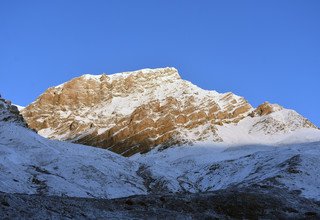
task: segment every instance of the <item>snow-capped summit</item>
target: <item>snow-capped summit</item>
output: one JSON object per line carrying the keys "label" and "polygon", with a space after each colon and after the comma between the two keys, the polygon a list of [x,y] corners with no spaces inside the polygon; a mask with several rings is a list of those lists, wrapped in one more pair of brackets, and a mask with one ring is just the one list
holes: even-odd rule
{"label": "snow-capped summit", "polygon": [[128,156],[141,152],[146,152],[157,146],[167,147],[173,145],[200,142],[228,142],[234,134],[243,133],[244,142],[249,137],[262,134],[267,136],[273,142],[272,136],[281,133],[286,133],[299,129],[306,128],[315,129],[314,125],[303,117],[279,106],[265,103],[255,109],[243,98],[232,93],[222,93],[204,90],[181,78],[176,68],[161,68],[157,69],[145,69],[132,72],[119,73],[110,75],[83,75],[58,86],[50,88],[34,102],[21,111],[29,126],[45,137],[61,140],[67,140],[108,149],[123,155]]}

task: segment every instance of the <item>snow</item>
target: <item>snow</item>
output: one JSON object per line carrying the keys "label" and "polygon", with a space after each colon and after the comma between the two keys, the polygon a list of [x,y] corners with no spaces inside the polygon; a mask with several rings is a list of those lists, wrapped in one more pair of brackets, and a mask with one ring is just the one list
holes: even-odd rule
{"label": "snow", "polygon": [[54,131],[52,128],[44,128],[46,129],[42,129],[38,131],[38,134],[44,137],[47,137],[52,136],[50,135],[55,132]]}
{"label": "snow", "polygon": [[12,123],[6,123],[0,122],[0,167],[1,171],[0,176],[0,191],[15,193],[26,193],[30,194],[43,193],[51,195],[66,196],[89,197],[112,198],[147,193],[143,186],[143,180],[137,176],[136,171],[139,167],[138,163],[130,161],[109,151],[86,146],[78,145],[65,142],[54,141],[48,140],[29,130]]}
{"label": "snow", "polygon": [[[166,67],[164,68],[153,68],[155,69],[147,68],[144,69],[133,71],[122,72],[118,73],[110,74],[106,75],[110,78],[111,81],[120,78],[128,77],[130,75],[134,75],[132,76],[139,74],[153,74],[158,72],[162,72],[165,70],[169,69],[176,72],[178,71],[175,68],[171,67]],[[81,77],[83,77],[87,79],[100,79],[100,78],[104,73],[99,75],[86,74]]]}
{"label": "snow", "polygon": [[[137,154],[131,157],[131,160],[146,164],[149,169],[155,178],[166,182],[172,191],[180,191],[199,192],[217,190],[225,188],[234,185],[246,186],[254,184],[279,186],[287,188],[291,190],[300,190],[305,197],[320,200],[320,174],[318,170],[320,163],[318,159],[320,155],[320,142],[272,146],[268,145],[249,145],[231,146],[224,144],[219,144],[186,146],[171,148],[161,151],[154,150],[144,155]],[[295,157],[299,158],[297,164],[290,164],[290,160]],[[274,178],[276,182],[271,182]]]}
{"label": "snow", "polygon": [[[229,124],[225,124],[222,126],[218,126],[218,135],[223,138],[223,142],[230,144],[240,145],[249,144],[275,144],[296,143],[311,142],[320,141],[320,130],[313,128],[308,128],[304,126],[305,119],[295,111],[286,109],[279,110],[268,115],[260,117],[247,117],[242,120],[238,123]],[[267,120],[271,121],[266,123],[266,119]],[[281,128],[277,128],[280,124]]]}

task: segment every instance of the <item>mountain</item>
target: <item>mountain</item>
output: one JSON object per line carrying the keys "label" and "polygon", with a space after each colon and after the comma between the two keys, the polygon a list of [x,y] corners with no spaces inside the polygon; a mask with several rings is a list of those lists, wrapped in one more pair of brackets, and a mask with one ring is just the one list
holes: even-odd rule
{"label": "mountain", "polygon": [[[320,155],[320,132],[315,129],[300,129],[285,135],[290,129],[310,126],[309,122],[290,110],[284,110],[279,106],[266,103],[252,112],[252,116],[243,119],[237,124],[232,123],[228,126],[222,126],[224,131],[217,129],[218,133],[232,133],[240,127],[249,136],[261,132],[261,138],[266,133],[273,133],[275,129],[281,130],[280,134],[282,142],[273,145],[251,144],[229,144],[237,139],[237,135],[228,139],[229,143],[223,142],[205,144],[201,142],[192,146],[188,144],[164,149],[155,148],[144,154],[139,153],[127,158],[103,149],[46,139],[42,137],[28,127],[16,107],[6,100],[0,98],[0,191],[8,193],[22,193],[44,195],[85,197],[98,198],[114,198],[153,193],[199,193],[238,187],[282,188],[287,190],[299,192],[303,197],[320,200],[319,175],[317,168],[320,164],[318,159]],[[285,123],[287,115],[296,119],[285,126],[281,123],[270,130],[263,127],[262,131],[258,122],[281,118]],[[302,138],[303,143],[299,143],[293,136]],[[245,128],[256,129],[254,132]]]}
{"label": "mountain", "polygon": [[[229,92],[221,94],[215,91],[204,90],[181,78],[176,68],[161,68],[157,69],[144,69],[139,71],[119,73],[111,75],[84,75],[47,90],[34,102],[21,111],[29,126],[43,136],[51,139],[64,140],[107,149],[125,156],[131,156],[137,153],[145,153],[156,147],[162,149],[176,145],[186,145],[201,143],[219,143],[217,142],[240,144],[272,144],[288,140],[292,134],[301,141],[309,137],[304,137],[305,133],[318,131],[317,127],[293,110],[288,110],[276,104],[264,103],[255,109],[243,98]],[[305,131],[301,137],[301,130]]]}
{"label": "mountain", "polygon": [[8,101],[0,98],[0,218],[20,219],[25,218],[147,218],[154,217],[190,219],[219,218],[271,218],[280,217],[286,219],[299,218],[320,218],[320,175],[318,171],[320,151],[320,132],[307,120],[294,111],[284,109],[277,105],[265,103],[237,122],[224,123],[216,126],[215,134],[225,139],[217,142],[194,141],[168,147],[158,146],[144,153],[137,153],[128,158],[103,149],[44,138],[29,128],[15,106]]}

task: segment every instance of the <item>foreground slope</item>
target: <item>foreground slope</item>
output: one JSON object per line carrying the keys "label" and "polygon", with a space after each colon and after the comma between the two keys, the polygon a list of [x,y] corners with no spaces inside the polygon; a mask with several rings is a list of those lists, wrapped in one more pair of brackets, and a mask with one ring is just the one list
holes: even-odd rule
{"label": "foreground slope", "polygon": [[55,197],[0,193],[0,218],[3,219],[103,219],[318,219],[320,216],[320,205],[311,200],[303,198],[294,193],[279,189],[243,188],[232,188],[213,192],[189,194],[177,194],[138,196],[134,196],[127,198],[109,200],[101,199],[68,198],[62,197]]}
{"label": "foreground slope", "polygon": [[28,128],[17,111],[15,107],[1,100],[0,101],[0,191],[4,192],[17,193],[39,194],[63,196],[91,197],[108,198],[120,197],[138,194],[146,194],[143,184],[143,180],[136,174],[140,164],[128,160],[114,153],[100,149],[63,142],[47,140]]}

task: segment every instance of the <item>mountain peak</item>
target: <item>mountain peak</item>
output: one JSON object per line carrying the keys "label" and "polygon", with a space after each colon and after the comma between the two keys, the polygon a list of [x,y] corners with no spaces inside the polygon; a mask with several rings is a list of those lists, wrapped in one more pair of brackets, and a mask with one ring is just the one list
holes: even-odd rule
{"label": "mountain peak", "polygon": [[225,123],[237,122],[248,115],[254,108],[243,98],[230,93],[221,94],[214,91],[204,90],[182,79],[175,68],[160,68],[158,69],[146,69],[109,75],[104,74],[95,76],[85,75],[71,80],[57,87],[50,88],[33,103],[22,111],[24,116],[32,128],[37,129],[42,136],[57,139],[75,141],[81,143],[107,148],[121,154],[128,155],[143,151],[147,151],[159,145],[166,146],[188,142],[205,140],[218,141],[222,140],[216,133],[216,126]]}
{"label": "mountain peak", "polygon": [[[21,111],[29,125],[45,137],[62,140],[67,140],[88,145],[106,148],[122,155],[129,156],[137,153],[146,152],[158,146],[163,147],[201,141],[212,142],[221,142],[228,138],[219,129],[229,124],[236,125],[246,118],[255,117],[252,122],[256,122],[246,129],[252,133],[271,127],[280,124],[279,129],[285,126],[284,132],[295,130],[302,127],[311,127],[300,117],[285,117],[281,114],[259,121],[259,117],[265,117],[282,110],[281,106],[267,102],[254,109],[244,98],[231,93],[222,93],[204,90],[181,78],[176,68],[160,68],[156,69],[146,69],[109,75],[84,75],[73,79],[57,87],[50,88],[33,103]],[[300,123],[287,123],[287,118],[298,118]],[[265,126],[267,122],[271,126]],[[274,134],[273,130],[268,134]]]}

